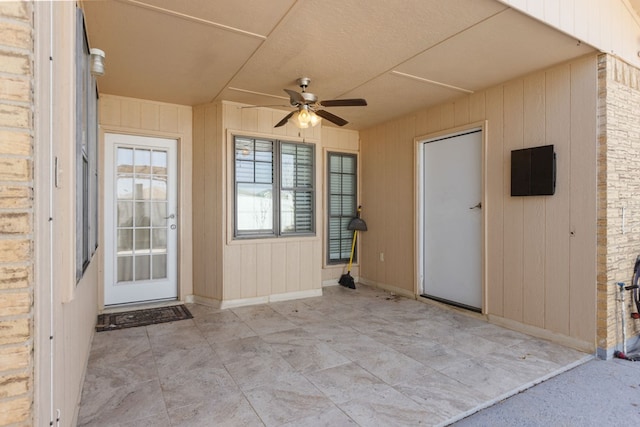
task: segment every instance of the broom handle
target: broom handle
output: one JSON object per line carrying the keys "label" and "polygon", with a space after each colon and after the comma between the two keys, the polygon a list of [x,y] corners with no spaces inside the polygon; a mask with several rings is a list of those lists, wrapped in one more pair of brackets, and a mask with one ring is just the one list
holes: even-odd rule
{"label": "broom handle", "polygon": [[350,259],[348,268],[348,272],[350,273],[352,265],[353,256],[356,243],[357,235],[357,230],[354,230],[354,234],[351,251]]}

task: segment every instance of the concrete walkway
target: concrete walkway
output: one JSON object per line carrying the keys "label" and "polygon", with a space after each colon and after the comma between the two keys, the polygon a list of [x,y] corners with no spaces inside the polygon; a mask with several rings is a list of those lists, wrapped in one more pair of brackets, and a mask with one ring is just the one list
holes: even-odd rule
{"label": "concrete walkway", "polygon": [[454,424],[458,427],[471,426],[490,426],[494,427],[507,426],[578,426],[582,427],[595,426],[637,426],[640,422],[640,362],[635,362],[617,359],[606,361],[594,359],[522,392],[495,405],[474,414]]}

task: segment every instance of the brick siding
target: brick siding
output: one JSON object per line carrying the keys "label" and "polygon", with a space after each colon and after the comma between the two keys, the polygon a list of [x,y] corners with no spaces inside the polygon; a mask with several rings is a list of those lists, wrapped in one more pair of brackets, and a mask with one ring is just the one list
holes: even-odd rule
{"label": "brick siding", "polygon": [[[599,100],[598,111],[598,316],[598,351],[607,351],[610,356],[614,348],[621,344],[621,305],[617,300],[619,296],[617,281],[629,284],[636,256],[640,254],[640,70],[610,55],[601,54],[598,63]],[[626,309],[627,339],[640,333],[640,320],[632,320],[628,314],[635,308],[628,293],[624,296],[627,303]]]}
{"label": "brick siding", "polygon": [[33,282],[32,275],[34,258],[33,243],[33,113],[33,15],[31,2],[0,2],[0,104],[0,366],[0,426],[11,425],[31,425],[33,421]]}

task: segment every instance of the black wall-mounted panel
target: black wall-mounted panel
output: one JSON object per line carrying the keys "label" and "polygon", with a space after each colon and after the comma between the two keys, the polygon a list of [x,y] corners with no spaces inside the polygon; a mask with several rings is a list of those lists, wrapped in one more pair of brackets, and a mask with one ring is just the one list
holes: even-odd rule
{"label": "black wall-mounted panel", "polygon": [[548,145],[511,151],[511,196],[520,196],[553,195],[555,192],[556,170],[556,157],[553,145]]}

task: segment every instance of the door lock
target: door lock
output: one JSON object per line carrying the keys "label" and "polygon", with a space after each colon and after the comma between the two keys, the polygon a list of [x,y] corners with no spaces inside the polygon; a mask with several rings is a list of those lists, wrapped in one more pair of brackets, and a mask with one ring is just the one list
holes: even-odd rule
{"label": "door lock", "polygon": [[481,209],[482,207],[482,206],[481,202],[478,202],[478,204],[474,206],[469,208],[470,210],[475,209]]}

